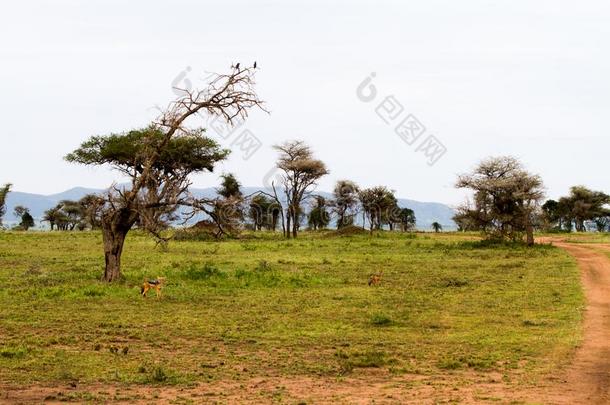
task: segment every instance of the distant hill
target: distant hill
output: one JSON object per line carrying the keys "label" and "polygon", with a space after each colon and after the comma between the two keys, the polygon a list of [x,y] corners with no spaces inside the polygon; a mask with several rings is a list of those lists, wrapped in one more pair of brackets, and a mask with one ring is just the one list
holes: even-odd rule
{"label": "distant hill", "polygon": [[[6,203],[7,209],[3,222],[7,225],[12,225],[18,221],[13,215],[13,210],[15,206],[21,205],[29,208],[32,215],[35,219],[38,226],[44,214],[44,211],[54,206],[62,200],[77,200],[90,193],[101,193],[105,190],[80,187],[75,187],[62,192],[49,195],[44,195],[15,191],[8,194]],[[453,209],[446,205],[441,203],[431,202],[423,202],[402,198],[398,198],[398,203],[400,207],[407,207],[413,209],[416,216],[418,229],[429,230],[433,222],[439,222],[447,230],[451,230],[455,229],[455,224],[452,219],[454,213]],[[216,195],[215,188],[191,188],[191,192],[198,197],[212,197]],[[258,187],[242,187],[242,192],[246,195],[251,194],[263,189]],[[327,192],[317,191],[316,193],[325,197],[330,198],[331,194]]]}

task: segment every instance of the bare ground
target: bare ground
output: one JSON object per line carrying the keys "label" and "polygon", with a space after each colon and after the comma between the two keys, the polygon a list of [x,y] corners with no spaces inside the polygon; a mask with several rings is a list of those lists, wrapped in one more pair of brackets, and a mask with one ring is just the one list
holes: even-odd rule
{"label": "bare ground", "polygon": [[582,273],[582,280],[587,300],[584,322],[584,339],[569,366],[532,387],[521,387],[515,393],[515,385],[508,385],[498,373],[461,372],[433,377],[410,375],[393,376],[384,370],[368,370],[357,372],[347,378],[315,377],[291,377],[271,376],[239,381],[221,381],[189,388],[109,385],[55,386],[34,386],[28,387],[0,386],[0,403],[18,404],[75,402],[178,403],[339,403],[362,404],[408,403],[419,404],[454,403],[530,403],[553,404],[610,404],[610,260],[601,250],[610,250],[610,245],[569,244],[557,239],[547,239],[542,242],[550,242],[564,249],[576,258]]}

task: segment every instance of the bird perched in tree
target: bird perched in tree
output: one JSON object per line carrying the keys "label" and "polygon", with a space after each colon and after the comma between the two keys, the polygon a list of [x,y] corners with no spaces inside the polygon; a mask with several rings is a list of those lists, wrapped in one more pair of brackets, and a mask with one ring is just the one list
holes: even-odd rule
{"label": "bird perched in tree", "polygon": [[253,68],[256,69],[257,67],[257,62],[255,61],[253,65]]}
{"label": "bird perched in tree", "polygon": [[240,65],[239,61],[235,66],[235,69],[239,70]]}

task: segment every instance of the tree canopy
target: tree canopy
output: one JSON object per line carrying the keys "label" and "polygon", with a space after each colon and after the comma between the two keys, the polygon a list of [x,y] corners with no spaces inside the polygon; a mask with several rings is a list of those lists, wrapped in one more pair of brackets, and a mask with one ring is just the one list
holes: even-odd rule
{"label": "tree canopy", "polygon": [[300,217],[302,213],[301,204],[304,199],[307,198],[311,189],[321,177],[329,173],[323,161],[314,158],[312,149],[302,141],[296,140],[273,146],[279,153],[277,162],[277,166],[282,172],[282,183],[287,204],[286,217],[286,236],[296,237],[300,224]]}
{"label": "tree canopy", "polygon": [[334,200],[332,203],[334,211],[337,216],[336,226],[339,228],[353,224],[355,212],[358,202],[358,196],[359,188],[355,182],[348,180],[340,180],[336,182],[333,192]]}
{"label": "tree canopy", "polygon": [[528,243],[533,243],[533,217],[538,204],[545,194],[541,178],[537,175],[529,173],[516,158],[506,157],[495,157],[484,160],[470,173],[459,176],[456,187],[471,189],[474,193],[472,203],[460,208],[456,220],[482,230],[489,238],[502,240],[507,239],[515,241],[521,238],[524,232],[528,237]]}
{"label": "tree canopy", "polygon": [[392,191],[384,186],[377,186],[359,191],[358,196],[364,213],[369,223],[369,229],[371,232],[375,229],[381,229],[385,223],[390,224],[400,222],[400,210],[397,206],[397,201]]}
{"label": "tree canopy", "polygon": [[171,138],[163,147],[158,149],[164,141],[164,132],[158,127],[150,126],[145,128],[129,131],[125,133],[113,134],[102,136],[94,136],[82,143],[80,147],[65,157],[66,161],[89,165],[99,165],[108,164],[121,171],[131,175],[134,171],[141,174],[146,164],[145,160],[150,157],[150,151],[159,149],[158,156],[154,160],[152,168],[164,174],[190,173],[204,171],[213,171],[215,164],[228,156],[229,151],[220,147],[216,141],[204,136],[205,129],[194,130]]}
{"label": "tree canopy", "polygon": [[570,194],[559,199],[554,219],[558,217],[562,219],[562,223],[567,224],[570,229],[573,223],[577,231],[582,232],[586,231],[586,221],[596,221],[600,224],[604,223],[604,218],[608,217],[610,213],[606,205],[610,204],[610,196],[604,192],[591,190],[583,186],[575,186],[570,189]]}
{"label": "tree canopy", "polygon": [[314,230],[318,230],[326,228],[330,222],[330,214],[329,214],[327,201],[324,197],[320,196],[316,196],[315,201],[312,208],[309,213],[308,218],[308,224],[310,228]]}

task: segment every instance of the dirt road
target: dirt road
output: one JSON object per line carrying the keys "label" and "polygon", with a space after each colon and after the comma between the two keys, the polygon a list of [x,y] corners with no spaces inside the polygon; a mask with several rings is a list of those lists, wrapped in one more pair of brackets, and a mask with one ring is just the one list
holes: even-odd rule
{"label": "dirt road", "polygon": [[585,291],[587,301],[584,320],[584,339],[581,346],[577,351],[573,362],[567,369],[564,381],[558,387],[550,387],[547,400],[553,403],[568,404],[610,404],[610,258],[602,251],[610,251],[610,246],[599,244],[573,244],[555,240],[550,240],[554,245],[566,250],[576,259],[581,270],[583,287]]}

